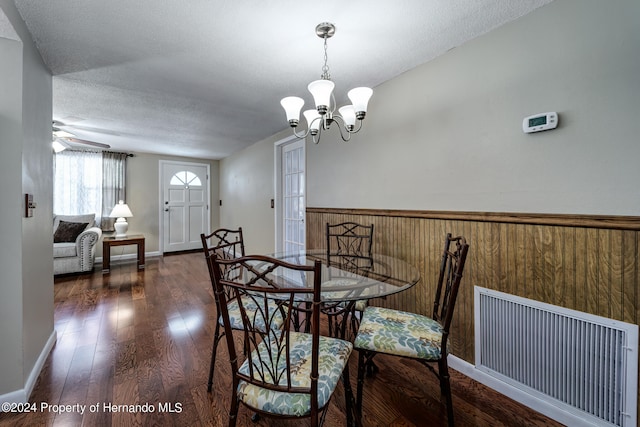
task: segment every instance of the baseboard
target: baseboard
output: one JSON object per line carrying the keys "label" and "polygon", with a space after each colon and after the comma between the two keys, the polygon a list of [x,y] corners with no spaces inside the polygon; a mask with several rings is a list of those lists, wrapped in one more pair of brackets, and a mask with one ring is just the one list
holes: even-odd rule
{"label": "baseboard", "polygon": [[574,414],[561,409],[526,392],[489,375],[479,370],[473,365],[466,361],[450,354],[448,357],[448,363],[450,367],[467,376],[508,397],[564,425],[592,427],[597,425]]}
{"label": "baseboard", "polygon": [[36,362],[27,379],[23,389],[0,395],[0,403],[27,403],[31,394],[48,356],[56,342],[57,338],[57,334],[54,329],[41,352]]}

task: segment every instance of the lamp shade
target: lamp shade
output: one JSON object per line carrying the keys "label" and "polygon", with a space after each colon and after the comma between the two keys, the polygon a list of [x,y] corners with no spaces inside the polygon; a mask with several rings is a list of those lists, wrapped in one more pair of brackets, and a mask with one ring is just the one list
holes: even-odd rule
{"label": "lamp shade", "polygon": [[299,120],[300,112],[301,109],[304,104],[304,100],[301,98],[293,96],[289,96],[282,99],[281,104],[285,111],[287,119],[291,125],[292,121],[297,124]]}
{"label": "lamp shade", "polygon": [[313,95],[315,104],[317,109],[320,114],[325,114],[327,111],[330,104],[331,96],[333,90],[335,85],[331,80],[326,80],[322,79],[311,82],[308,86],[309,92]]}
{"label": "lamp shade", "polygon": [[350,126],[355,126],[356,120],[356,116],[354,108],[352,105],[348,105],[340,108],[339,107],[339,112],[345,123],[345,125]]}
{"label": "lamp shade", "polygon": [[313,109],[304,111],[303,113],[308,124],[308,128],[311,130],[312,134],[317,134],[319,130],[320,126],[322,120],[320,115],[317,110]]}
{"label": "lamp shade", "polygon": [[130,209],[127,204],[124,203],[124,201],[120,200],[117,205],[116,204],[109,216],[109,217],[114,218],[124,218],[133,217],[133,215]]}
{"label": "lamp shade", "polygon": [[355,113],[365,112],[366,114],[368,102],[371,97],[373,93],[373,89],[366,87],[358,87],[349,91],[348,94],[349,99],[352,101]]}
{"label": "lamp shade", "polygon": [[114,224],[114,227],[116,232],[115,237],[120,238],[125,237],[128,229],[128,224],[125,218],[134,217],[128,205],[124,203],[121,199],[113,209],[110,215],[111,218],[118,218]]}

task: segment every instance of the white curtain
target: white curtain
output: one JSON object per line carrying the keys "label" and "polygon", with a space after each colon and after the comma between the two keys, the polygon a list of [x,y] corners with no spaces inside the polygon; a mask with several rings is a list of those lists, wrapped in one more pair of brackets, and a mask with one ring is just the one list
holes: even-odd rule
{"label": "white curtain", "polygon": [[128,155],[124,153],[108,152],[102,152],[102,219],[99,223],[103,231],[115,231],[114,226],[115,218],[109,218],[108,216],[115,205],[121,200],[126,201],[125,189],[126,161]]}
{"label": "white curtain", "polygon": [[94,213],[97,225],[106,227],[105,231],[113,230],[113,221],[109,221],[108,215],[113,207],[120,199],[124,200],[126,154],[117,153],[65,150],[54,155],[54,214],[67,215],[74,215]]}
{"label": "white curtain", "polygon": [[54,214],[67,215],[89,214],[93,212],[96,216],[96,221],[98,225],[102,214],[102,154],[98,152],[79,151],[65,150],[55,155],[54,200]]}

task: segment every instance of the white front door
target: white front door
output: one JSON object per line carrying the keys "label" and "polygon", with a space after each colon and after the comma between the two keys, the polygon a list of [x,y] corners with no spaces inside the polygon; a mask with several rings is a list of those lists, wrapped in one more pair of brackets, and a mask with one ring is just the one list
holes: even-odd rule
{"label": "white front door", "polygon": [[161,189],[161,224],[163,248],[163,253],[181,251],[201,248],[200,233],[208,233],[210,225],[209,204],[209,165],[203,164],[167,161],[160,161]]}
{"label": "white front door", "polygon": [[306,203],[305,159],[304,140],[297,140],[280,146],[281,157],[280,162],[280,174],[281,216],[281,243],[278,250],[291,251],[305,250],[306,245],[306,234],[305,225]]}

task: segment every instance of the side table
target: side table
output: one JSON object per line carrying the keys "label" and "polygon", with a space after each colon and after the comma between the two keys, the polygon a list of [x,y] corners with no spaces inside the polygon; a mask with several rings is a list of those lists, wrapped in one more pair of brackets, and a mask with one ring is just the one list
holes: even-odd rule
{"label": "side table", "polygon": [[145,263],[145,235],[137,234],[135,235],[129,235],[122,237],[108,236],[103,238],[103,267],[102,272],[107,274],[110,270],[110,250],[112,246],[137,245],[137,265],[138,269],[144,269]]}

